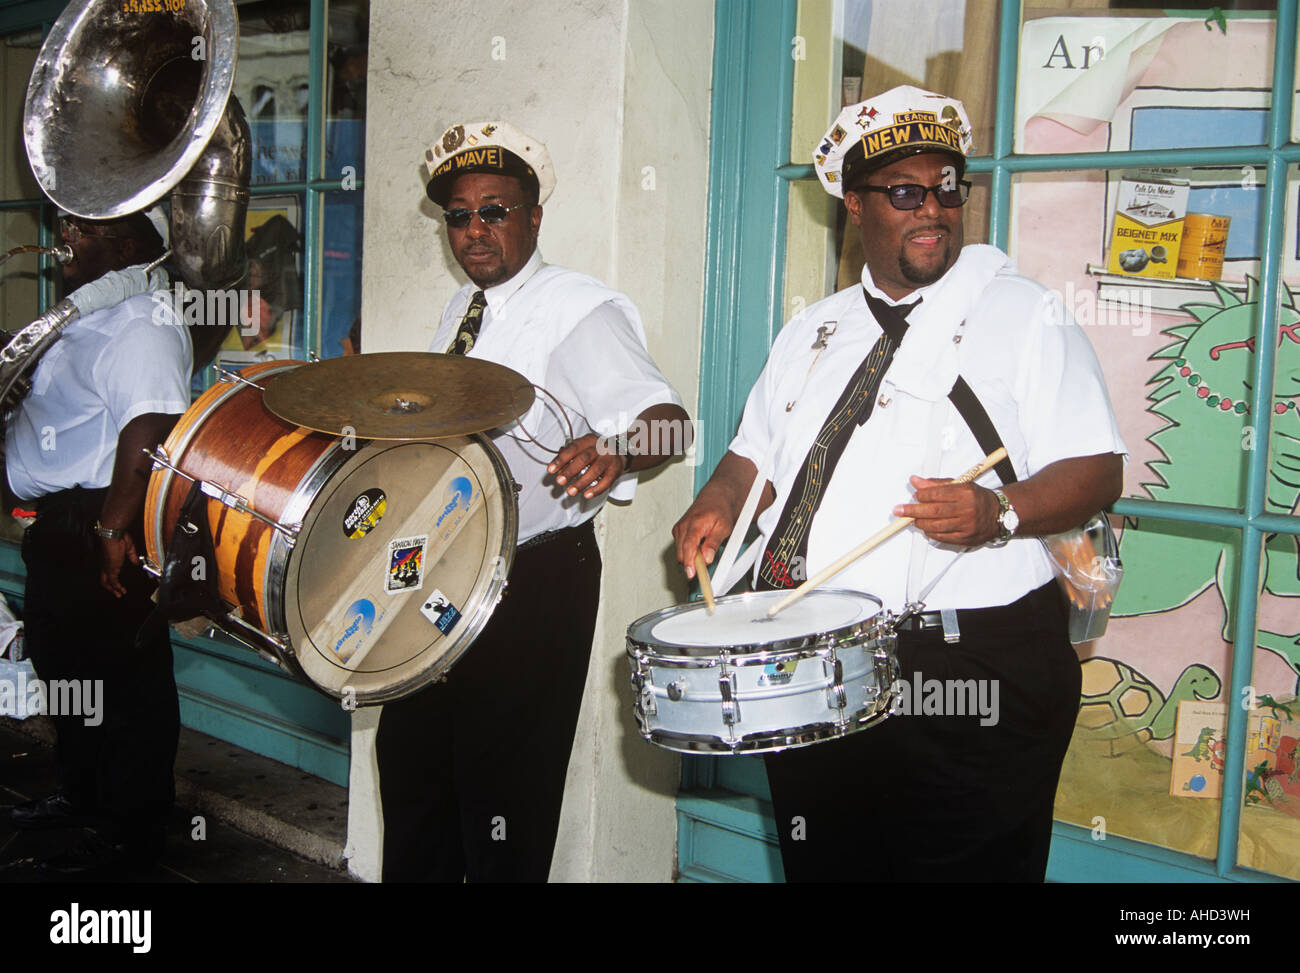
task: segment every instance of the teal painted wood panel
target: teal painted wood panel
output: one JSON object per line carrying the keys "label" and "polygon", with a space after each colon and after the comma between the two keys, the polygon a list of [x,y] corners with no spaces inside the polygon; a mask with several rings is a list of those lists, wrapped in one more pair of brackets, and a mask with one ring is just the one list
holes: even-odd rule
{"label": "teal painted wood panel", "polygon": [[796,22],[795,0],[721,0],[716,4],[703,337],[697,447],[701,460],[696,472],[696,489],[705,483],[733,436],[746,398],[763,365],[772,341],[783,322],[781,317],[788,185],[777,170],[788,161],[794,65],[789,49]]}
{"label": "teal painted wood panel", "polygon": [[679,869],[683,879],[700,882],[780,882],[784,880],[777,837],[774,831],[770,803],[754,797],[721,790],[705,790],[696,794],[679,796],[678,805],[679,841]]}
{"label": "teal painted wood panel", "polygon": [[716,758],[716,767],[714,781],[715,786],[735,792],[757,796],[765,800],[770,800],[770,793],[763,759],[758,756],[725,756]]}

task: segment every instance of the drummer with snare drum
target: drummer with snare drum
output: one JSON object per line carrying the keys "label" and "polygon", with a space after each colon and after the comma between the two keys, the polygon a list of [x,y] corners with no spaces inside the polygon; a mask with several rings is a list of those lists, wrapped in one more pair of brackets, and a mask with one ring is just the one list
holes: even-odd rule
{"label": "drummer with snare drum", "polygon": [[[953,712],[898,714],[863,732],[765,758],[787,880],[1043,880],[1056,784],[1076,714],[1081,677],[1052,570],[1037,536],[1073,528],[1120,496],[1124,451],[1095,352],[1057,298],[1017,272],[1009,257],[991,246],[963,246],[962,208],[971,186],[962,176],[972,142],[966,108],[956,99],[904,85],[843,110],[814,151],[815,170],[828,193],[843,200],[867,256],[860,283],[811,306],[791,320],[777,337],[728,453],[673,531],[679,560],[692,578],[697,551],[712,564],[763,468],[755,583],[759,589],[793,588],[898,516],[917,521],[832,579],[831,585],[872,593],[896,614],[920,600],[924,608],[904,622],[897,641],[902,680],[997,681],[1001,708],[995,719]],[[946,483],[987,455],[990,425],[1010,459],[970,484]],[[856,867],[846,861],[854,850],[866,851]]]}
{"label": "drummer with snare drum", "polygon": [[384,707],[376,741],[384,819],[384,881],[545,881],[548,876],[572,743],[587,674],[600,585],[601,561],[591,521],[608,497],[630,501],[639,474],[689,446],[693,430],[680,399],[649,357],[638,312],[627,297],[580,273],[543,262],[537,243],[545,203],[556,183],[546,146],[505,122],[479,122],[449,127],[426,153],[429,198],[443,208],[451,251],[470,280],[448,302],[430,351],[482,358],[510,367],[546,391],[522,418],[491,435],[519,485],[519,543],[506,595],[472,648],[445,681]]}

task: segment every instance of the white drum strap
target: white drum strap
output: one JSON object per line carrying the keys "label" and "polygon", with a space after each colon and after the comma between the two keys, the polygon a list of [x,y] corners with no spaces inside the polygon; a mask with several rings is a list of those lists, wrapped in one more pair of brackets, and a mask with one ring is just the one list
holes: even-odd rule
{"label": "white drum strap", "polygon": [[774,457],[781,444],[778,440],[758,470],[733,531],[718,559],[712,582],[715,597],[726,595],[752,566],[764,547],[764,539],[761,534],[741,555],[739,551],[753,521],[759,498],[771,476],[774,464]]}

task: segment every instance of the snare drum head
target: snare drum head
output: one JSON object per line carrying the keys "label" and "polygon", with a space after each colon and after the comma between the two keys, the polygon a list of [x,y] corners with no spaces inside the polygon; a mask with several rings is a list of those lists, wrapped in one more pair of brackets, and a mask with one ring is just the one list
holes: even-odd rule
{"label": "snare drum head", "polygon": [[628,638],[652,654],[669,657],[716,656],[719,648],[728,648],[734,653],[757,652],[767,653],[796,650],[819,638],[868,622],[881,609],[881,602],[871,595],[842,589],[816,589],[771,619],[766,612],[787,595],[787,591],[764,591],[726,597],[718,600],[715,613],[711,616],[702,602],[666,609],[641,618],[629,628]]}
{"label": "snare drum head", "polygon": [[371,444],[364,447],[311,494],[284,576],[284,623],[294,653],[306,676],[327,693],[364,704],[381,702],[407,694],[441,676],[468,647],[487,622],[512,563],[516,533],[516,509],[508,471],[494,447],[482,437],[457,437],[446,440]]}

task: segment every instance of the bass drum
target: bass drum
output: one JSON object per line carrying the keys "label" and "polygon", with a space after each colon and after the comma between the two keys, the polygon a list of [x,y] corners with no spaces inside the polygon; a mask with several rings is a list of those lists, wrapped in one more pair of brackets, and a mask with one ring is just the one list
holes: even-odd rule
{"label": "bass drum", "polygon": [[316,433],[281,420],[263,407],[262,389],[303,362],[276,361],[244,368],[241,382],[218,384],[207,390],[181,418],[163,447],[169,466],[152,474],[146,501],[145,539],[149,558],[160,567],[193,480],[201,481],[215,550],[217,590],[225,611],[215,624],[329,696],[360,705],[380,703],[407,695],[443,676],[479,635],[499,600],[513,559],[518,526],[512,477],[499,453],[484,435],[465,436],[433,441],[365,441]]}

